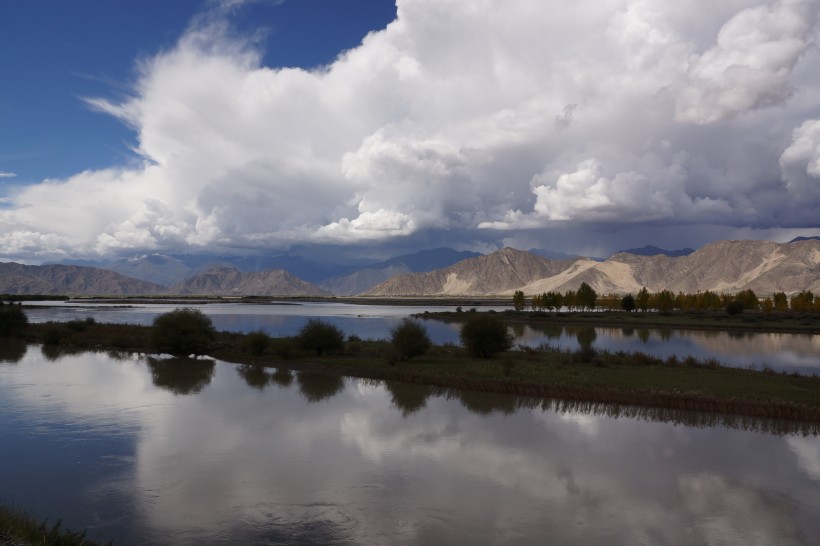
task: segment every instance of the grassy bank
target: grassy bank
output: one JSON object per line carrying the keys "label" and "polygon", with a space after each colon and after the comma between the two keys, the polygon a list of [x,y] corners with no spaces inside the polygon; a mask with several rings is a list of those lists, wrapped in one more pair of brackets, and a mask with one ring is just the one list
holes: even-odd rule
{"label": "grassy bank", "polygon": [[[320,357],[300,351],[291,338],[274,340],[259,354],[248,347],[245,335],[221,332],[208,355],[228,362],[304,370],[320,370],[353,376],[480,391],[682,410],[690,410],[820,423],[820,377],[725,367],[716,362],[674,357],[666,360],[635,353],[614,353],[590,351],[567,352],[545,347],[538,350],[510,351],[490,360],[471,357],[462,348],[454,346],[436,346],[425,356],[398,363],[386,341],[347,340],[343,354]],[[77,321],[73,323],[35,324],[25,330],[25,340],[44,344],[43,353],[56,357],[68,351],[103,350],[150,352],[150,328],[126,325],[87,324]]]}
{"label": "grassy bank", "polygon": [[100,543],[86,539],[84,532],[78,532],[61,528],[60,522],[50,525],[45,521],[41,522],[21,510],[7,507],[0,505],[0,544],[21,544],[41,546],[94,546]]}
{"label": "grassy bank", "polygon": [[[650,312],[646,313],[636,312],[631,313],[615,311],[558,313],[507,310],[496,314],[509,323],[524,323],[536,326],[580,326],[645,329],[711,330],[737,332],[820,334],[820,315],[813,313],[786,312],[778,313],[748,312],[738,315],[731,316],[723,312],[676,312],[664,313]],[[415,316],[454,323],[461,323],[471,315],[470,311],[423,313]]]}

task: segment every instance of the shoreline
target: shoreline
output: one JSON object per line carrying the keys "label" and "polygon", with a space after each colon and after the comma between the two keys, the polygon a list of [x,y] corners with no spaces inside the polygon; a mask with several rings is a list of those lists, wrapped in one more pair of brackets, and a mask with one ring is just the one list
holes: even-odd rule
{"label": "shoreline", "polygon": [[[717,312],[686,313],[678,312],[662,314],[655,312],[643,313],[615,311],[580,312],[563,312],[521,311],[508,310],[496,313],[504,322],[544,326],[585,326],[602,328],[710,331],[820,335],[820,316],[816,313],[771,313],[755,312],[733,317]],[[469,311],[455,312],[429,312],[412,314],[417,318],[431,319],[446,322],[462,322],[470,316]]]}

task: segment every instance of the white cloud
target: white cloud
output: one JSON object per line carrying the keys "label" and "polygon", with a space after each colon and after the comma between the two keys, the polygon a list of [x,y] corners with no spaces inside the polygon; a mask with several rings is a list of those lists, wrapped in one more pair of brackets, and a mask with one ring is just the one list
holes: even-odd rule
{"label": "white cloud", "polygon": [[815,206],[820,205],[820,120],[814,119],[805,122],[793,131],[792,142],[780,157],[780,163],[786,188],[789,194],[796,200],[810,203]]}
{"label": "white cloud", "polygon": [[120,118],[135,130],[144,164],[137,168],[91,171],[14,190],[0,216],[5,238],[19,242],[13,247],[24,253],[89,253],[196,246],[283,247],[296,243],[388,241],[432,230],[466,233],[483,226],[485,233],[566,225],[608,224],[616,228],[648,222],[658,225],[709,223],[739,228],[817,227],[816,211],[816,197],[817,148],[812,122],[820,105],[817,37],[819,0],[735,0],[724,2],[638,0],[586,1],[560,5],[533,0],[466,2],[458,0],[398,0],[398,19],[326,67],[313,71],[265,67],[255,41],[236,39],[219,15],[237,4],[230,0],[215,3],[217,15],[197,20],[173,48],[141,63],[132,98],[121,102],[89,98],[91,107]]}
{"label": "white cloud", "polygon": [[17,176],[16,173],[3,171],[0,171],[0,178],[13,178]]}

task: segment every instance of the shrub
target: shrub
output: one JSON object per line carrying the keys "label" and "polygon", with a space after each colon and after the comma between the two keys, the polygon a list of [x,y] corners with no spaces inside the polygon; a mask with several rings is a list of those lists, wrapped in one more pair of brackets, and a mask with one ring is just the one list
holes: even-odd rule
{"label": "shrub", "polygon": [[294,345],[292,338],[277,338],[270,340],[271,350],[278,358],[286,359],[293,355]]}
{"label": "shrub", "polygon": [[75,319],[70,321],[65,324],[71,330],[77,332],[82,332],[86,330],[89,324],[84,320],[79,319]]}
{"label": "shrub", "polygon": [[154,319],[151,334],[151,345],[156,351],[170,354],[174,356],[200,355],[206,353],[216,336],[216,332],[209,317],[198,310],[187,308],[181,308],[158,316]]}
{"label": "shrub", "polygon": [[427,353],[431,345],[429,337],[425,328],[417,322],[405,317],[400,324],[391,330],[391,341],[392,345],[399,355],[402,360],[408,360],[414,357],[423,355]]}
{"label": "shrub", "polygon": [[5,337],[25,328],[28,324],[27,316],[20,305],[9,304],[7,305],[0,303],[0,337]]}
{"label": "shrub", "polygon": [[340,353],[344,348],[344,334],[338,327],[322,320],[318,319],[309,319],[299,332],[298,337],[300,347],[304,350],[309,351],[315,351],[320,356],[325,353]]}
{"label": "shrub", "polygon": [[248,333],[243,340],[243,349],[252,355],[257,356],[263,355],[267,350],[270,345],[271,339],[262,329]]}
{"label": "shrub", "polygon": [[488,314],[477,314],[466,321],[461,330],[460,336],[462,345],[473,355],[482,358],[490,358],[496,353],[508,350],[512,347],[514,339],[512,335],[508,333],[507,328],[501,320]]}

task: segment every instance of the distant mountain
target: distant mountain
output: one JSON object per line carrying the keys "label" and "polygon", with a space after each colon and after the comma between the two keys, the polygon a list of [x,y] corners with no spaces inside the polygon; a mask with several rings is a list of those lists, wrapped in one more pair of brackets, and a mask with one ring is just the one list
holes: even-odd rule
{"label": "distant mountain", "polygon": [[70,295],[154,295],[164,293],[166,288],[158,284],[127,277],[113,271],[97,268],[73,265],[62,265],[58,264],[39,266],[22,265],[15,263],[0,263],[0,293],[17,294]]}
{"label": "distant mountain", "polygon": [[476,257],[459,262],[449,267],[426,273],[413,273],[394,277],[368,291],[367,295],[382,296],[425,295],[488,295],[501,294],[541,279],[557,275],[571,267],[573,263],[583,260],[550,260],[527,252],[509,248],[505,248],[489,255]]}
{"label": "distant mountain", "polygon": [[643,247],[619,251],[618,253],[627,253],[642,256],[648,256],[663,255],[671,257],[676,257],[687,256],[695,252],[692,248],[687,248],[675,250],[667,250],[651,245],[647,245]]}
{"label": "distant mountain", "polygon": [[103,267],[126,276],[151,282],[168,287],[182,281],[192,272],[192,268],[178,259],[171,256],[156,254],[150,254],[107,262]]}
{"label": "distant mountain", "polygon": [[480,256],[480,253],[469,251],[457,251],[451,248],[445,247],[432,249],[395,257],[379,263],[368,266],[371,270],[399,264],[406,266],[410,272],[426,272],[447,267],[463,260]]}
{"label": "distant mountain", "polygon": [[320,282],[318,286],[323,289],[328,291],[335,295],[342,296],[356,295],[367,291],[379,284],[397,275],[408,273],[411,271],[403,264],[397,264],[384,266],[380,268],[362,268],[346,275],[336,277]]}
{"label": "distant mountain", "polygon": [[451,248],[437,248],[406,255],[403,255],[357,269],[349,273],[331,278],[320,282],[319,286],[337,295],[353,295],[365,292],[382,282],[396,275],[413,272],[426,272],[449,266],[465,259],[481,256],[479,253],[467,251],[457,251]]}
{"label": "distant mountain", "polygon": [[168,293],[183,295],[222,295],[245,296],[330,296],[330,293],[283,270],[270,270],[255,272],[244,272],[232,267],[215,267],[191,277],[169,289]]}
{"label": "distant mountain", "polygon": [[[554,250],[533,248],[528,250],[529,253],[546,258],[561,260],[582,258],[582,256],[575,254],[570,254],[558,251],[552,251]],[[603,261],[603,258],[591,257],[587,257],[588,259],[596,261]]]}
{"label": "distant mountain", "polygon": [[708,245],[686,256],[672,257],[664,255],[644,256],[624,252],[616,254],[602,262],[581,258],[570,260],[550,260],[527,252],[506,248],[486,256],[466,260],[449,267],[431,272],[400,275],[392,278],[368,291],[368,295],[378,296],[491,295],[508,295],[519,289],[530,295],[552,290],[564,291],[578,288],[584,281],[600,293],[635,293],[644,287],[651,291],[669,290],[690,293],[708,290],[720,293],[733,293],[749,288],[762,295],[780,291],[792,293],[802,290],[820,291],[820,242],[816,238],[783,244],[766,241],[722,241]]}
{"label": "distant mountain", "polygon": [[820,240],[820,236],[813,236],[809,237],[799,236],[791,240],[790,243],[809,240]]}

